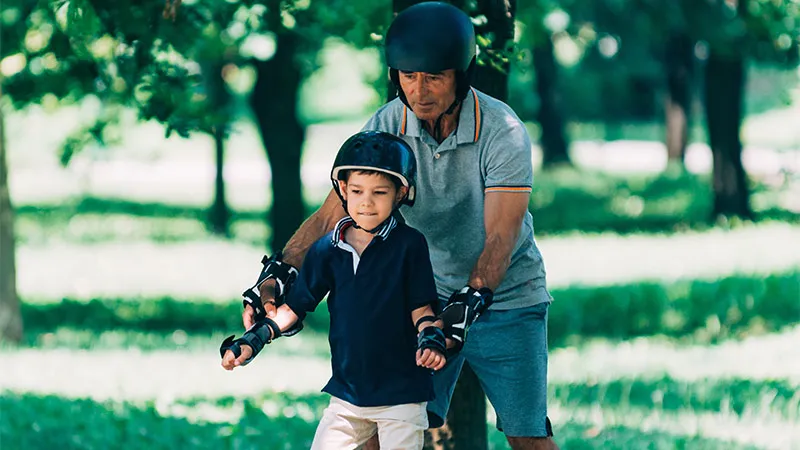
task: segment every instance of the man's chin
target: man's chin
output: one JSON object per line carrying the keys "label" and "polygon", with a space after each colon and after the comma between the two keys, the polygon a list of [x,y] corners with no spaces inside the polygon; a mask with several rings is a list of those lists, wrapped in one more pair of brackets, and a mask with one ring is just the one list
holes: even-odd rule
{"label": "man's chin", "polygon": [[439,115],[436,111],[427,110],[423,108],[418,108],[413,111],[418,119],[424,121],[432,121],[437,119]]}

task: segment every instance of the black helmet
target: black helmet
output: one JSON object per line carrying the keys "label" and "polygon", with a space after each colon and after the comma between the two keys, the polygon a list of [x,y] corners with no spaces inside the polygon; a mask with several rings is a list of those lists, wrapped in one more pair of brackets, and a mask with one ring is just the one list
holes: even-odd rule
{"label": "black helmet", "polygon": [[390,69],[390,76],[403,102],[407,104],[399,83],[398,71],[437,73],[447,69],[455,69],[457,76],[457,101],[463,99],[469,89],[470,77],[475,65],[476,41],[474,27],[468,15],[456,7],[443,2],[422,2],[408,8],[399,13],[388,29],[385,40],[385,58]]}
{"label": "black helmet", "polygon": [[408,190],[407,196],[399,203],[413,206],[415,197],[416,160],[412,151],[406,142],[394,135],[385,132],[375,131],[364,131],[356,134],[349,138],[340,148],[335,159],[331,173],[331,180],[334,188],[344,205],[344,199],[340,191],[338,180],[343,180],[342,171],[351,170],[372,170],[386,173],[397,178]]}

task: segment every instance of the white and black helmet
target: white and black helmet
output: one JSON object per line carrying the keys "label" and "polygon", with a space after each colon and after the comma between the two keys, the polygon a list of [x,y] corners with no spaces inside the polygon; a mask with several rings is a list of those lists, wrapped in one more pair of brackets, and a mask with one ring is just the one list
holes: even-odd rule
{"label": "white and black helmet", "polygon": [[340,148],[335,159],[331,173],[332,186],[344,204],[344,200],[337,180],[344,180],[344,174],[350,170],[371,170],[385,173],[398,179],[409,191],[400,203],[413,206],[415,199],[416,159],[408,144],[398,137],[389,133],[377,131],[364,131],[356,134],[349,138]]}

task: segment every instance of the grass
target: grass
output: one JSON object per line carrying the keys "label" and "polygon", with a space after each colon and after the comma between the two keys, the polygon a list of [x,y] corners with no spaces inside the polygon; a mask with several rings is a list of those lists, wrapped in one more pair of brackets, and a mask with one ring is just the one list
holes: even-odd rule
{"label": "grass", "polygon": [[[619,176],[583,170],[561,169],[538,174],[530,205],[538,236],[577,231],[589,232],[610,231],[620,233],[647,232],[673,232],[691,229],[701,230],[710,228],[711,194],[707,177],[681,172],[669,172],[656,176]],[[161,202],[142,202],[110,197],[81,196],[50,203],[23,204],[17,207],[17,236],[21,243],[43,243],[59,237],[67,241],[87,243],[134,239],[146,239],[158,242],[175,242],[208,239],[211,235],[206,224],[207,208],[203,206],[172,203],[167,193]],[[800,223],[800,211],[787,210],[786,199],[793,188],[754,182],[754,210],[758,221],[779,220]],[[234,240],[260,245],[267,241],[270,228],[263,222],[267,212],[250,209],[232,210],[232,236]],[[314,211],[322,199],[316,199],[309,211]]]}
{"label": "grass", "polygon": [[[604,337],[619,340],[640,336],[662,335],[676,337],[689,337],[700,342],[715,342],[725,338],[777,330],[800,321],[800,272],[793,271],[769,276],[731,276],[717,280],[685,280],[678,282],[636,283],[605,287],[586,287],[576,286],[552,290],[555,300],[550,309],[550,346],[557,347],[575,345],[589,338]],[[154,348],[174,340],[176,330],[193,337],[214,332],[233,332],[241,328],[241,303],[237,300],[225,302],[199,299],[179,299],[163,297],[132,299],[107,298],[84,301],[64,298],[61,302],[43,301],[26,301],[21,304],[28,345],[42,346],[64,345],[87,349],[92,343],[92,337],[103,333],[107,343],[117,342],[121,345]],[[306,329],[324,334],[328,326],[327,308],[322,306],[305,321]]]}
{"label": "grass", "polygon": [[[327,402],[327,396],[320,394],[299,396],[271,393],[248,399],[224,398],[215,401],[201,400],[176,402],[171,404],[112,402],[97,402],[90,400],[20,394],[6,392],[0,399],[0,410],[14,410],[16,414],[0,416],[0,440],[13,448],[124,449],[248,449],[253,448],[308,449],[318,419]],[[700,450],[725,448],[734,450],[756,448],[727,441],[660,431],[649,432],[625,426],[616,426],[600,429],[571,421],[555,427],[561,449],[691,449]],[[501,434],[494,429],[490,434],[490,449],[508,448]]]}

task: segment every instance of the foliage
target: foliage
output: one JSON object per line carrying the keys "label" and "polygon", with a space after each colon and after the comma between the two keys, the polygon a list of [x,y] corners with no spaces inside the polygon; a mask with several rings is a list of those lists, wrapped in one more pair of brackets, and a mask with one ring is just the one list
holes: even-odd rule
{"label": "foliage", "polygon": [[[795,1],[746,0],[748,15],[738,17],[732,2],[720,0],[698,2],[689,0],[539,0],[531,2],[520,2],[521,33],[514,74],[511,80],[512,105],[524,118],[532,117],[539,101],[531,94],[529,84],[533,74],[529,47],[547,37],[554,39],[557,58],[563,65],[559,82],[570,118],[612,121],[662,120],[665,83],[665,45],[672,34],[684,33],[697,43],[695,50],[697,66],[701,66],[707,58],[710,44],[727,52],[743,50],[758,67],[774,66],[792,69],[800,62],[800,7]],[[757,102],[763,102],[764,91],[776,92],[784,98],[791,86],[760,70],[759,77],[770,76],[775,82],[751,96]],[[796,81],[797,74],[790,70],[785,73]]]}

